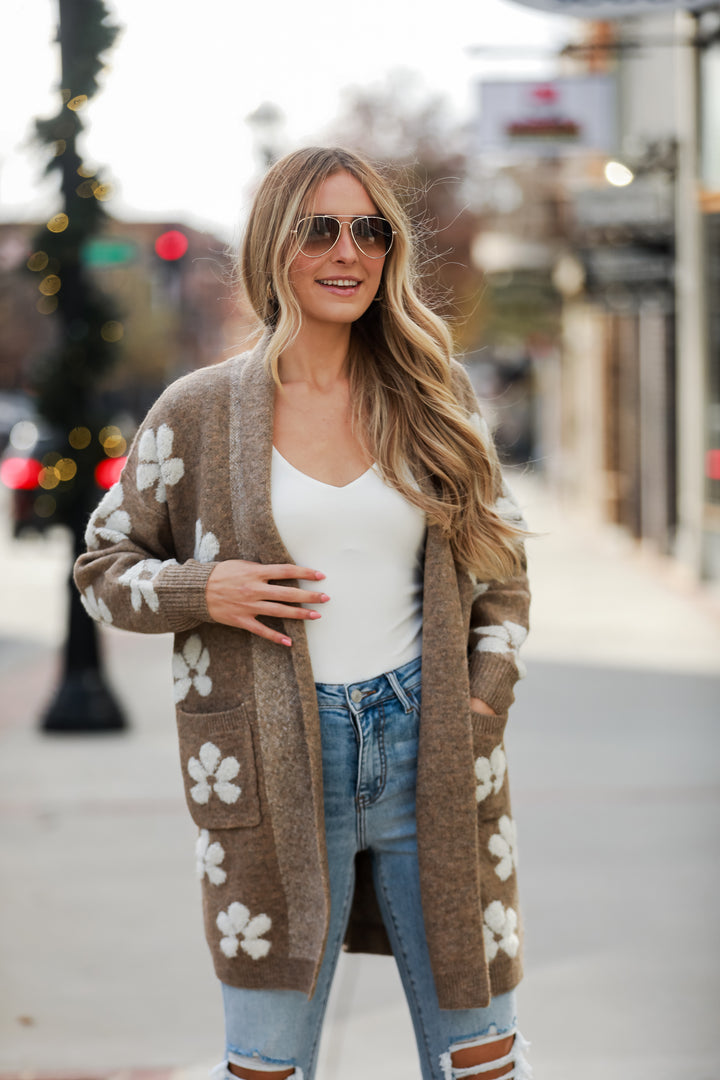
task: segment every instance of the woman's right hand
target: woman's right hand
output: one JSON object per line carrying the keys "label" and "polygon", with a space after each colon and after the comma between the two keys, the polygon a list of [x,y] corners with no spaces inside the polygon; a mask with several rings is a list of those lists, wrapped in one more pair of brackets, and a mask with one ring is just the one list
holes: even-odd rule
{"label": "woman's right hand", "polygon": [[288,564],[268,565],[241,560],[227,560],[217,564],[209,576],[206,586],[206,601],[209,614],[214,621],[233,627],[245,629],[278,644],[289,646],[293,643],[289,638],[258,621],[259,615],[296,619],[316,619],[321,617],[320,612],[294,605],[325,603],[330,599],[325,593],[269,583],[279,579],[296,579],[304,581],[321,581],[326,576],[319,571]]}

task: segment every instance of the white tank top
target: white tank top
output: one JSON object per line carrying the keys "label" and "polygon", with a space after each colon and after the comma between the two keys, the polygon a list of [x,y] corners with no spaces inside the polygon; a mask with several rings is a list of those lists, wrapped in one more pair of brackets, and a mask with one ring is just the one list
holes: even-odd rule
{"label": "white tank top", "polygon": [[323,618],[304,621],[315,682],[350,683],[365,680],[394,669],[420,655],[422,627],[422,564],[426,523],[424,514],[383,481],[374,465],[352,482],[341,487],[325,484],[297,470],[273,447],[271,481],[272,512],[280,535],[295,564],[323,571],[327,578],[316,585],[300,584],[305,588],[321,589],[331,597],[325,604],[305,605],[319,610]]}

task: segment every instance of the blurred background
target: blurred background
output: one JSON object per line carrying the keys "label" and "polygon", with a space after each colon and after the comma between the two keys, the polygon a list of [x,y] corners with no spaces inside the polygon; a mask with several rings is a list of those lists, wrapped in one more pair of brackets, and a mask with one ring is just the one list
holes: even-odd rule
{"label": "blurred background", "polygon": [[[0,801],[2,820],[0,1077],[100,1077],[130,1070],[203,1075],[222,1052],[221,1009],[203,942],[192,862],[193,830],[183,810],[169,689],[170,641],[95,630],[67,582],[88,513],[118,475],[138,421],[170,380],[247,348],[256,328],[232,276],[244,215],[263,171],[283,152],[311,142],[340,142],[381,161],[394,176],[422,245],[428,299],[448,319],[531,527],[530,565],[536,596],[528,666],[511,725],[529,965],[520,1001],[540,1080],[617,1075],[669,1080],[691,1065],[698,1080],[719,1080],[717,924],[720,677],[720,4],[704,0],[452,0],[406,7],[367,0],[361,12],[279,0],[267,12],[225,0],[194,6],[182,0],[6,0],[0,16]],[[391,961],[342,960],[318,1077],[417,1077],[409,1022]]]}

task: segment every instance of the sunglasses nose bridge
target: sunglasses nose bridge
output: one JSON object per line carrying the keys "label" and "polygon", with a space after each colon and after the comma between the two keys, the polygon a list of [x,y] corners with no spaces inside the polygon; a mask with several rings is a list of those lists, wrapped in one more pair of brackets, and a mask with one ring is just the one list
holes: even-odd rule
{"label": "sunglasses nose bridge", "polygon": [[[352,230],[352,222],[346,221],[338,221],[338,234],[333,244],[331,249],[336,255],[340,252],[344,252],[349,251],[352,255],[356,255],[357,250],[359,249]],[[343,244],[343,226],[347,226],[346,241]]]}

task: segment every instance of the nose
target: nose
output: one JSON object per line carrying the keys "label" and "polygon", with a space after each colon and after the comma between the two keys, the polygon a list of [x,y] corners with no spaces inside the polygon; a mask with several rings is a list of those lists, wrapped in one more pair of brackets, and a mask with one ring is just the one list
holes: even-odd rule
{"label": "nose", "polygon": [[342,261],[353,261],[357,256],[357,248],[351,232],[350,222],[340,222],[340,234],[332,252],[335,259]]}

